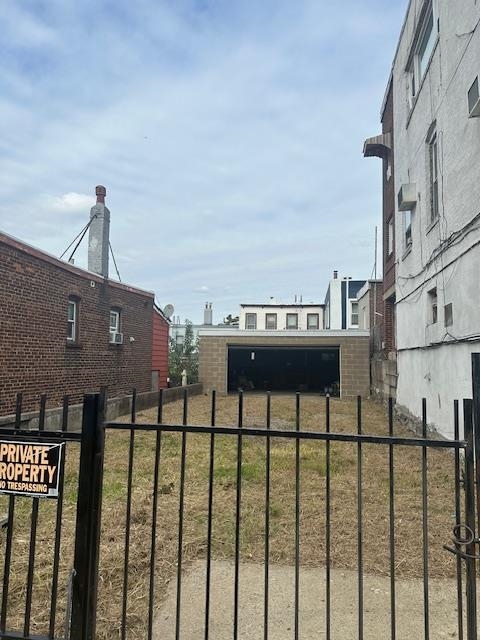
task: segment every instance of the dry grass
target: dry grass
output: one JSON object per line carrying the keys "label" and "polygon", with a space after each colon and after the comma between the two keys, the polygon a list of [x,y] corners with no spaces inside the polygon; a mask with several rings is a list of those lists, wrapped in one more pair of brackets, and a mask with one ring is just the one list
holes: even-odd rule
{"label": "dry grass", "polygon": [[[100,564],[98,638],[119,638],[122,595],[129,432],[107,432]],[[129,638],[145,639],[148,599],[155,433],[137,432],[135,437],[128,610]],[[398,576],[422,576],[421,450],[399,446],[395,451],[396,515],[396,564]],[[363,445],[363,507],[364,571],[384,575],[389,573],[388,518],[388,447],[378,445]],[[357,564],[357,447],[346,443],[331,444],[332,562],[336,567],[355,568]],[[156,549],[156,602],[157,606],[176,570],[181,435],[164,433],[161,444],[160,487]],[[325,443],[303,441],[300,446],[301,464],[301,565],[323,566],[325,554]],[[271,453],[270,562],[288,564],[294,562],[295,492],[295,443],[273,438]],[[449,540],[453,523],[453,456],[449,451],[428,452],[430,575],[437,577],[453,576],[454,562],[441,546]],[[210,436],[188,434],[187,441],[183,553],[185,562],[204,557],[206,550],[209,448]],[[264,561],[265,438],[245,438],[243,444],[241,548],[242,561]],[[233,558],[235,536],[236,455],[237,437],[216,436],[213,532],[213,556],[218,559]],[[48,617],[55,504],[42,501],[36,555],[32,632],[44,632]],[[30,501],[18,498],[12,571],[9,627],[20,628],[24,603],[29,542]],[[59,620],[63,619],[66,585],[72,561],[78,457],[72,452],[67,459],[61,565]],[[325,430],[325,400],[305,395],[301,407],[302,430]],[[338,432],[356,432],[356,404],[333,399],[331,429]],[[272,427],[289,429],[295,426],[295,401],[291,396],[272,397]],[[363,432],[383,435],[387,432],[385,411],[373,402],[363,402]],[[245,397],[244,426],[265,425],[265,398],[253,395]],[[197,397],[190,399],[189,424],[208,424],[210,419],[210,398]],[[217,399],[217,424],[236,424],[237,408],[235,397]],[[165,406],[164,422],[179,423],[182,418],[181,402]],[[139,414],[138,422],[154,422],[155,410]],[[406,434],[399,426],[395,432]]]}

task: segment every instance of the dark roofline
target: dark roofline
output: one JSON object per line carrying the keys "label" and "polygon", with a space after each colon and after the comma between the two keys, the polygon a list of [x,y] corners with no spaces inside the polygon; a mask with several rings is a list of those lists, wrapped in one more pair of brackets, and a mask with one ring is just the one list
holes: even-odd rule
{"label": "dark roofline", "polygon": [[107,281],[110,286],[130,292],[154,298],[153,292],[134,287],[127,284],[115,281],[66,262],[42,250],[36,248],[12,236],[0,231],[0,242],[21,252],[53,265],[64,270],[86,279],[100,283]]}
{"label": "dark roofline", "polygon": [[170,319],[165,315],[160,307],[154,301],[153,307],[154,311],[158,313],[165,321],[168,325],[171,325],[172,324]]}

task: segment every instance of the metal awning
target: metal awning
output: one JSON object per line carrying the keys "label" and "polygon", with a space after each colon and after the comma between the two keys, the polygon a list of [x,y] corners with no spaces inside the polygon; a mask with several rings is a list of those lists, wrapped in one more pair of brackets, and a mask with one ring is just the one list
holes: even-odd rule
{"label": "metal awning", "polygon": [[391,132],[388,132],[366,139],[364,143],[363,152],[364,157],[377,157],[384,158],[391,150]]}

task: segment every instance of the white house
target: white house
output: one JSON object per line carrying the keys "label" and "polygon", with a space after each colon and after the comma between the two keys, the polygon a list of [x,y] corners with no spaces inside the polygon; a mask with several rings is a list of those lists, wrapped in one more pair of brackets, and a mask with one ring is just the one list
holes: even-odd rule
{"label": "white house", "polygon": [[[182,345],[184,342],[187,324],[187,321],[182,322],[179,316],[173,316],[171,319],[169,336],[173,339],[177,345]],[[204,315],[204,319],[202,324],[191,323],[192,337],[194,344],[197,340],[199,331],[204,328],[213,326],[213,311],[211,302],[207,302],[203,311]],[[222,323],[215,325],[216,329],[221,330],[224,328],[231,329],[232,325]]]}
{"label": "white house", "polygon": [[355,280],[350,277],[338,278],[338,271],[334,270],[332,278],[329,283],[325,298],[325,318],[324,325],[325,329],[339,330],[342,329],[355,329],[359,328],[359,319],[357,294],[365,284],[365,280]]}
{"label": "white house", "polygon": [[479,88],[480,60],[480,4],[463,0],[429,0],[410,2],[393,64],[393,98],[395,189],[397,204],[395,219],[395,236],[397,263],[396,283],[398,371],[397,402],[418,417],[421,412],[421,397],[427,397],[428,422],[435,424],[444,435],[452,436],[453,399],[471,396],[471,352],[480,351],[480,322],[478,312],[480,293],[479,267],[480,263],[480,116]]}
{"label": "white house", "polygon": [[285,304],[270,304],[240,304],[239,325],[240,329],[249,330],[257,330],[280,331],[291,330],[306,331],[323,329],[324,321],[324,305],[320,304],[305,304],[301,303]]}

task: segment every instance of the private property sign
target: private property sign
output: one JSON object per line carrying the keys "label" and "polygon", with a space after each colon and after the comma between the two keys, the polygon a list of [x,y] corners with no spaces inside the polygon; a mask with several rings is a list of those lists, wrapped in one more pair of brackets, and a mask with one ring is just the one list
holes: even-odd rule
{"label": "private property sign", "polygon": [[4,493],[34,497],[41,497],[54,498],[58,497],[59,472],[63,459],[63,443],[46,443],[18,441],[0,441],[0,493]]}

